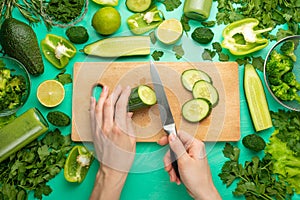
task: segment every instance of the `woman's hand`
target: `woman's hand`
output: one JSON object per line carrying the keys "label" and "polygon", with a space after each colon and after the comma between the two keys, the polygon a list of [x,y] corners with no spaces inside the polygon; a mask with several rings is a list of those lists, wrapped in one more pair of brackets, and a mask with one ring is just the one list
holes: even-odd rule
{"label": "woman's hand", "polygon": [[132,113],[127,112],[128,99],[130,95],[131,88],[127,86],[124,90],[119,86],[109,95],[107,86],[104,85],[98,103],[94,97],[91,97],[90,104],[90,114],[92,133],[94,145],[97,157],[100,163],[100,167],[98,171],[94,188],[91,199],[118,199],[124,185],[128,173],[133,163],[135,154],[136,143],[135,134],[132,122]]}
{"label": "woman's hand", "polygon": [[177,136],[174,134],[170,134],[169,137],[165,136],[158,141],[159,144],[164,145],[169,143],[170,147],[174,152],[177,156],[178,168],[180,175],[180,180],[177,176],[171,164],[170,153],[169,150],[164,158],[165,169],[169,174],[171,182],[176,182],[178,185],[182,181],[186,187],[188,192],[193,198],[198,199],[214,199],[216,200],[221,198],[213,183],[211,174],[206,155],[205,146],[203,142],[199,140],[195,139],[190,135],[184,132],[179,131]]}

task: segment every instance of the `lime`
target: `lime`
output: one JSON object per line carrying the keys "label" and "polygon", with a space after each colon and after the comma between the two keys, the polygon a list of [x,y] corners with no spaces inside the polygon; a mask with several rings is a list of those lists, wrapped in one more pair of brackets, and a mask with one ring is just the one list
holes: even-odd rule
{"label": "lime", "polygon": [[111,7],[101,7],[93,16],[92,21],[92,25],[95,30],[100,34],[105,35],[109,35],[115,33],[119,28],[121,24],[121,16],[119,12],[115,8]]}
{"label": "lime", "polygon": [[168,20],[164,20],[158,27],[156,33],[158,40],[167,45],[176,43],[181,37],[182,35],[183,30],[182,25],[180,21],[176,19],[166,19]]}
{"label": "lime", "polygon": [[65,95],[65,91],[63,85],[59,82],[55,80],[46,80],[39,85],[37,89],[37,97],[40,103],[45,106],[48,107],[54,107],[60,104],[63,100]]}
{"label": "lime", "polygon": [[92,153],[83,146],[75,145],[71,150],[66,160],[64,167],[64,176],[67,181],[72,182],[77,182],[79,183],[83,181],[94,158]]}

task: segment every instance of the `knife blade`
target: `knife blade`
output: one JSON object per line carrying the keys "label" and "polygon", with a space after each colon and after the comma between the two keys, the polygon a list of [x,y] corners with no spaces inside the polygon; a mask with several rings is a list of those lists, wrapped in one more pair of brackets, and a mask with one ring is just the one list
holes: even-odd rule
{"label": "knife blade", "polygon": [[[153,61],[150,61],[150,72],[156,96],[160,114],[162,125],[164,130],[168,135],[172,133],[173,134],[177,134],[176,126],[174,120],[172,113],[170,109],[169,103],[165,92],[164,87],[160,78],[160,76],[157,70]],[[171,159],[172,165],[178,178],[180,178],[180,176],[178,168],[177,157],[175,153],[170,148]]]}

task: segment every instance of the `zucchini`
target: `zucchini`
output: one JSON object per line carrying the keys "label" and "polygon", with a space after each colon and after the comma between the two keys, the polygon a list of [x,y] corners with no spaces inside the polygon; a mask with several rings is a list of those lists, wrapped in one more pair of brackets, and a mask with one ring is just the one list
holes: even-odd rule
{"label": "zucchini", "polygon": [[152,4],[152,0],[126,0],[126,3],[125,3],[128,9],[129,10],[133,12],[143,12],[150,8],[151,4]]}
{"label": "zucchini", "polygon": [[247,64],[245,65],[244,74],[244,89],[247,102],[249,110],[254,127],[256,131],[260,131],[272,127],[272,122],[264,90],[261,80],[252,64]]}
{"label": "zucchini", "polygon": [[150,53],[150,36],[116,36],[118,37],[114,37],[102,39],[90,44],[86,45],[81,52],[83,52],[88,55],[91,55],[103,57],[117,57],[128,56],[145,55],[149,55]]}
{"label": "zucchini", "polygon": [[155,104],[156,102],[156,97],[155,93],[151,87],[144,85],[140,85],[140,86],[133,88],[130,95],[128,105],[128,111],[134,111],[143,108],[148,107]]}
{"label": "zucchini", "polygon": [[181,81],[185,89],[186,88],[188,91],[192,91],[192,89],[196,81],[197,82],[199,80],[204,80],[210,83],[212,83],[212,81],[209,75],[203,71],[198,69],[188,69],[183,72],[181,76]]}
{"label": "zucchini", "polygon": [[212,107],[215,107],[217,104],[219,99],[219,95],[217,89],[210,83],[204,80],[200,80],[196,82],[193,87],[192,92],[194,98],[204,98],[210,101],[212,105]]}
{"label": "zucchini", "polygon": [[212,109],[212,105],[207,99],[203,98],[195,98],[197,99],[192,99],[186,102],[182,107],[182,115],[184,118],[185,119],[190,122],[199,122],[205,118],[210,114]]}

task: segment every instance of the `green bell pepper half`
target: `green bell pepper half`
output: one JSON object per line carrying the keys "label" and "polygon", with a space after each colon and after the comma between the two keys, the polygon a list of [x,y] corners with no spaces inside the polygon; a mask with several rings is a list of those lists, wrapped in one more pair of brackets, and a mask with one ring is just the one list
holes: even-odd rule
{"label": "green bell pepper half", "polygon": [[156,8],[158,7],[154,6],[142,13],[136,13],[127,18],[127,24],[130,30],[133,34],[140,35],[145,33],[155,28],[164,20],[164,16],[163,16],[161,11]]}
{"label": "green bell pepper half", "polygon": [[75,55],[77,51],[75,46],[68,40],[60,36],[52,34],[47,34],[45,38],[41,41],[41,45],[42,51],[46,59],[53,65],[57,68],[60,69],[64,68],[68,64],[70,59],[75,56]]}
{"label": "green bell pepper half", "polygon": [[268,39],[262,37],[261,34],[262,33],[270,31],[274,28],[270,27],[265,29],[256,30],[255,28],[259,23],[258,19],[252,18],[246,18],[244,19],[233,22],[225,27],[222,33],[223,39],[224,40],[220,43],[222,47],[227,49],[234,55],[245,55],[262,49],[267,46],[269,42]]}

